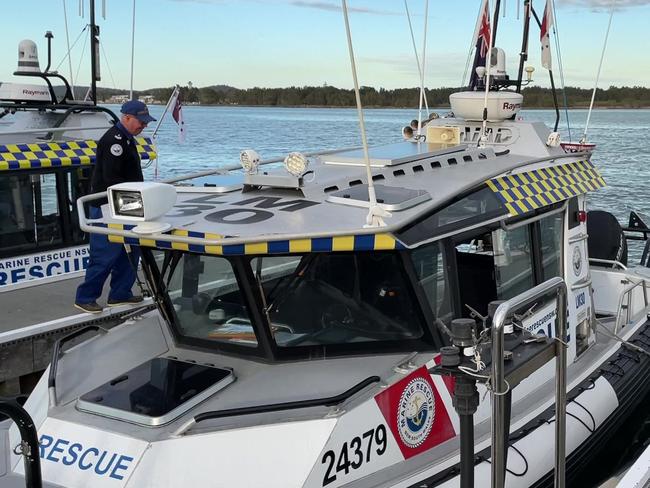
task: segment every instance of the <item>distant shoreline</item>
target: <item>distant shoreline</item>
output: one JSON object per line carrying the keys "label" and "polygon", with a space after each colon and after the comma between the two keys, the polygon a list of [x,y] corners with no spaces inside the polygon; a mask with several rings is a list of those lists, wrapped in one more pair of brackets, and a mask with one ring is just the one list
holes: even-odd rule
{"label": "distant shoreline", "polygon": [[[355,109],[355,106],[310,105],[275,105],[261,104],[257,105],[253,104],[188,104],[182,106],[187,107],[197,106],[204,107],[232,107],[255,108],[303,108],[326,109]],[[646,110],[650,109],[650,105],[646,106],[610,105],[600,106],[596,103],[593,110]],[[417,108],[412,106],[393,106],[369,105],[362,108],[367,109],[372,109],[405,110]],[[525,102],[521,110],[554,110],[554,106],[526,106]],[[587,110],[590,106],[588,105],[579,105],[567,107],[570,110]],[[438,106],[428,110],[451,110],[450,106]],[[148,105],[161,106],[165,106],[165,103],[153,103]],[[560,111],[564,111],[564,107],[559,107]],[[106,104],[111,104],[109,101],[101,103]]]}

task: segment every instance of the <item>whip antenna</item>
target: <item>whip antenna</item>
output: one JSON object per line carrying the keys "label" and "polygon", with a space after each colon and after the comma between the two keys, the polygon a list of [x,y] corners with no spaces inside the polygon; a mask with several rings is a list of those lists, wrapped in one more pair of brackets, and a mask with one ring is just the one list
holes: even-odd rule
{"label": "whip antenna", "polygon": [[424,95],[424,75],[425,71],[426,49],[427,30],[428,18],[428,7],[430,1],[426,0],[425,7],[424,31],[423,44],[423,50],[422,68],[420,72],[420,96],[418,116],[418,135],[422,134],[421,133],[422,123],[422,107]]}
{"label": "whip antenna", "polygon": [[369,209],[365,227],[378,227],[387,225],[383,222],[383,217],[388,217],[392,215],[377,204],[375,190],[370,167],[370,160],[363,113],[360,96],[359,87],[349,24],[347,4],[346,0],[342,0],[342,6],[345,24],[354,85],[355,95],[359,121],[364,156],[366,168],[366,174],[368,183]]}
{"label": "whip antenna", "polygon": [[612,1],[611,6],[609,20],[602,51],[595,82],[594,88],[592,94],[591,100],[584,131],[583,136],[580,141],[580,143],[585,143],[587,140],[587,133],[591,115],[595,99],[596,92],[598,84],[605,53],[612,21],[614,10],[614,4]]}
{"label": "whip antenna", "polygon": [[[404,3],[410,32],[413,48],[418,69],[418,75],[422,78],[422,67],[421,67],[417,49],[414,36],[409,9],[408,10],[407,0],[404,0]],[[429,111],[428,102],[427,103],[426,93],[424,93],[424,102],[427,113]]]}

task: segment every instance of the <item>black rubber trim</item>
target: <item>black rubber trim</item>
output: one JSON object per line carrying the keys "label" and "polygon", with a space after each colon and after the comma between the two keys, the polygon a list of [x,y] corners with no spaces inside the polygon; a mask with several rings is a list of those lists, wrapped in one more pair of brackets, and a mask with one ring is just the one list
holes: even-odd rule
{"label": "black rubber trim", "polygon": [[371,384],[379,382],[381,378],[378,376],[372,376],[363,380],[341,394],[329,397],[271,404],[206,412],[197,415],[194,418],[195,424],[207,420],[228,417],[282,411],[303,408],[307,408],[319,406],[334,406],[339,404]]}

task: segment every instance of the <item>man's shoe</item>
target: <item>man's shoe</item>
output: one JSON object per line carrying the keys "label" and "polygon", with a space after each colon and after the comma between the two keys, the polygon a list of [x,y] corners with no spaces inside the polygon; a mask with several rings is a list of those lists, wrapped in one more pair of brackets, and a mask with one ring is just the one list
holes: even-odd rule
{"label": "man's shoe", "polygon": [[140,295],[134,295],[130,297],[125,299],[111,299],[109,298],[107,302],[108,306],[132,305],[143,302],[143,297]]}
{"label": "man's shoe", "polygon": [[90,313],[96,314],[97,313],[101,313],[103,309],[104,308],[97,303],[98,302],[83,303],[79,303],[75,302],[74,305],[77,308],[85,312]]}

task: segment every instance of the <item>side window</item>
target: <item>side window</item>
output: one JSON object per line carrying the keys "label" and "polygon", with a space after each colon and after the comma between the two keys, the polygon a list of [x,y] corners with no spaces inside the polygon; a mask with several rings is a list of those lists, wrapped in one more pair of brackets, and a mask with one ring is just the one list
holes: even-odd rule
{"label": "side window", "polygon": [[533,287],[534,281],[531,239],[529,226],[524,226],[506,231],[499,229],[493,232],[495,273],[498,299],[509,299]]}
{"label": "side window", "polygon": [[441,243],[438,242],[415,249],[412,253],[412,259],[419,283],[426,295],[432,310],[437,318],[439,318],[446,322],[450,322],[452,312],[450,300],[450,294],[449,283],[447,279]]}
{"label": "side window", "polygon": [[62,242],[62,229],[61,214],[58,200],[56,187],[57,183],[56,174],[52,173],[36,175],[31,176],[34,201],[36,232],[35,237],[36,247],[40,248],[53,246]]}
{"label": "side window", "polygon": [[88,239],[87,235],[80,230],[76,203],[77,199],[89,193],[90,189],[90,180],[92,172],[92,167],[86,167],[82,168],[76,168],[65,174],[68,200],[67,204],[69,207],[71,217],[72,243],[77,244],[87,243]]}
{"label": "side window", "polygon": [[580,223],[578,216],[579,211],[578,198],[574,197],[569,200],[568,209],[568,228],[571,229],[577,227]]}
{"label": "side window", "polygon": [[542,276],[544,281],[557,276],[562,276],[562,250],[563,228],[563,214],[557,214],[539,220],[542,267]]}
{"label": "side window", "polygon": [[25,174],[3,177],[0,181],[0,256],[10,256],[18,254],[25,250],[35,248],[35,232],[33,195],[30,176]]}

